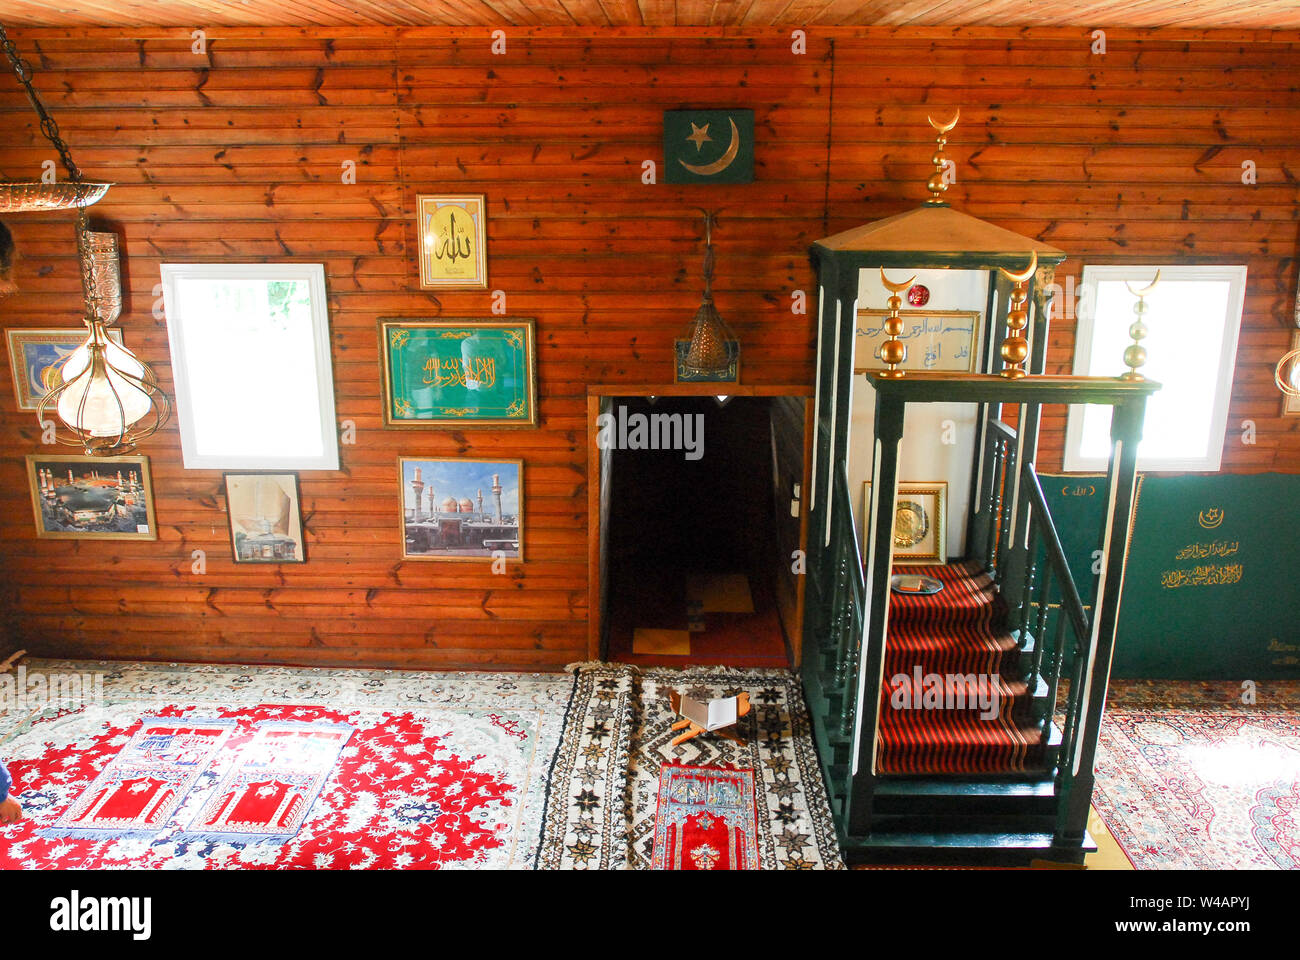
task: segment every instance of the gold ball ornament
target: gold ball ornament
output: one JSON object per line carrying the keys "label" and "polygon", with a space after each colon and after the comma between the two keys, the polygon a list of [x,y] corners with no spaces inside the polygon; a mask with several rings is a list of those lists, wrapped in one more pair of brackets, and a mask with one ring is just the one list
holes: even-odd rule
{"label": "gold ball ornament", "polygon": [[1146,364],[1147,357],[1147,353],[1146,349],[1138,344],[1133,344],[1127,347],[1123,355],[1123,360],[1126,366],[1134,368],[1132,372],[1136,373],[1136,369]]}
{"label": "gold ball ornament", "polygon": [[905,360],[906,354],[906,346],[902,342],[895,340],[887,340],[881,344],[880,353],[882,361],[889,365],[896,365],[900,364]]}

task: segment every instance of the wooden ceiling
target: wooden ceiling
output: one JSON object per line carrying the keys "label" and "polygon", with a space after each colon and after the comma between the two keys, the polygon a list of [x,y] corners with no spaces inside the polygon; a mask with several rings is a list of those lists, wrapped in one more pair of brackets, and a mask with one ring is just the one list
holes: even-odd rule
{"label": "wooden ceiling", "polygon": [[647,0],[55,0],[6,0],[2,21],[11,26],[55,27],[72,26],[156,27],[187,26],[484,26],[675,27],[946,26],[1130,27],[1300,29],[1300,3],[1295,0],[981,0]]}

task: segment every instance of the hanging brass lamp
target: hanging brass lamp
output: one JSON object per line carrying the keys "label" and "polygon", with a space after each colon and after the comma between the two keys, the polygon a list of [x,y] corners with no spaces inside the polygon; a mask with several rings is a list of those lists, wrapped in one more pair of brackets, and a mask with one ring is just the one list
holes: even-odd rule
{"label": "hanging brass lamp", "polygon": [[711,232],[716,219],[714,213],[705,210],[705,243],[703,300],[688,330],[689,345],[679,367],[694,378],[709,379],[727,377],[735,367],[738,345],[735,336],[718,312],[713,302],[712,291],[714,260]]}
{"label": "hanging brass lamp", "polygon": [[[39,405],[36,417],[44,430],[54,424],[54,442],[81,446],[89,456],[113,456],[132,452],[137,442],[155,433],[170,417],[170,404],[151,368],[125,347],[109,339],[107,329],[117,321],[122,307],[118,238],[114,233],[88,230],[84,210],[79,210],[77,231],[82,281],[86,299],[85,322],[90,332],[87,340],[64,362]],[[58,423],[46,416],[53,412],[64,428],[61,436]]]}

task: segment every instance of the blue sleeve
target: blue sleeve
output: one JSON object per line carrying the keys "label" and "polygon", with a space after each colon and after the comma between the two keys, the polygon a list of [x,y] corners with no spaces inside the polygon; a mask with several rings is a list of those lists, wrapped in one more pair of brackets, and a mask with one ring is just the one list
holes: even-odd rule
{"label": "blue sleeve", "polygon": [[10,776],[2,761],[0,761],[0,801],[8,799],[12,781]]}

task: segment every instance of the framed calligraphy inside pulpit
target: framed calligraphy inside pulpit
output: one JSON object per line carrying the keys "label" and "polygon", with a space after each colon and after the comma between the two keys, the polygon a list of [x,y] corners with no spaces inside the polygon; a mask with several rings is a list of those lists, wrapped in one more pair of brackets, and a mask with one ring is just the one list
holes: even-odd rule
{"label": "framed calligraphy inside pulpit", "polygon": [[537,426],[534,320],[528,319],[485,320],[455,319],[431,321],[394,319],[380,321],[381,358],[384,387],[384,418],[387,426],[441,427],[492,426]]}
{"label": "framed calligraphy inside pulpit", "polygon": [[[974,372],[976,367],[981,319],[980,311],[904,310],[899,312],[905,326],[898,339],[907,347],[907,354],[901,366],[905,370]],[[890,315],[887,310],[861,309],[858,314],[855,372],[883,369],[885,365],[880,361],[880,346],[888,337],[884,330],[884,320]]]}
{"label": "framed calligraphy inside pulpit", "polygon": [[484,195],[455,196],[417,195],[417,221],[419,244],[420,284],[424,289],[487,289],[486,255],[486,208]]}

